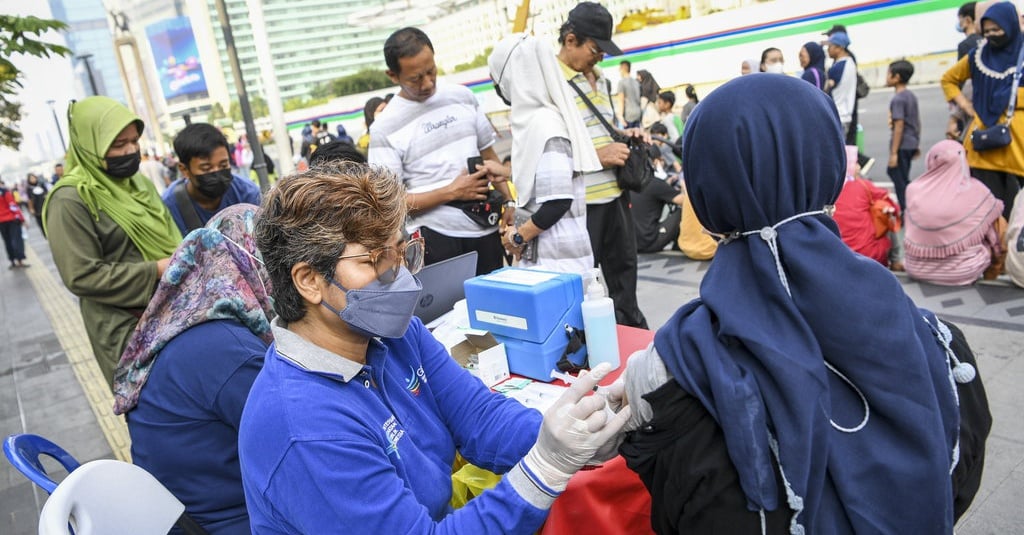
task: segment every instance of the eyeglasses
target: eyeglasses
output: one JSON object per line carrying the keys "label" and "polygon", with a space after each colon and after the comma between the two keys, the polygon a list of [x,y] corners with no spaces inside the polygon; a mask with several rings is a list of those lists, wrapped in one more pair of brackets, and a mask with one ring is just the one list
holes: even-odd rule
{"label": "eyeglasses", "polygon": [[603,58],[605,54],[599,49],[596,47],[592,45],[587,45],[588,50],[589,50],[592,55],[598,58]]}
{"label": "eyeglasses", "polygon": [[386,246],[363,253],[340,256],[338,260],[368,257],[373,265],[379,281],[386,284],[395,281],[403,264],[413,275],[422,269],[424,260],[424,238],[415,238],[397,246]]}

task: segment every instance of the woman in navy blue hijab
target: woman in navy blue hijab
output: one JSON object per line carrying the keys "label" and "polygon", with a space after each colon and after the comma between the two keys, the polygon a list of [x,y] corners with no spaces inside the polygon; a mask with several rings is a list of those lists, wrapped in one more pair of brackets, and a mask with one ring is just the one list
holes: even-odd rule
{"label": "woman in navy blue hijab", "polygon": [[801,76],[802,79],[814,85],[819,89],[824,90],[826,78],[825,73],[825,53],[821,45],[812,41],[804,44],[799,52],[799,62],[804,70]]}
{"label": "woman in navy blue hijab", "polygon": [[[1017,9],[1012,2],[998,2],[988,7],[979,20],[985,40],[942,75],[941,84],[945,98],[958,106],[973,118],[963,138],[972,177],[982,181],[1004,205],[1003,216],[1008,219],[1016,196],[1024,179],[1024,114],[1016,113],[1011,121],[1007,121],[1006,114],[1011,98],[1014,74],[1023,55],[1024,41]],[[1011,142],[1006,146],[979,151],[973,146],[972,131],[1009,123]],[[972,81],[973,89],[972,100],[967,100],[960,89],[968,79]],[[1020,108],[1024,102],[1019,88],[1016,107]]]}
{"label": "woman in navy blue hijab", "polygon": [[[931,313],[917,308],[887,268],[846,248],[829,213],[844,180],[846,155],[836,107],[824,93],[797,79],[757,74],[732,80],[708,96],[692,113],[683,139],[683,153],[702,155],[683,162],[686,187],[701,226],[723,239],[700,287],[700,298],[683,306],[657,333],[649,354],[661,358],[653,364],[640,353],[631,359],[624,381],[634,416],[645,417],[645,399],[632,385],[647,380],[647,386],[658,385],[659,364],[689,398],[696,399],[714,420],[737,476],[745,508],[762,529],[792,533],[953,533],[954,514],[951,474],[958,459],[958,406],[952,368],[957,367],[958,381],[970,380],[974,371],[948,351],[950,332]],[[719,506],[712,495],[690,505],[690,509]],[[716,452],[708,445],[695,463]],[[631,467],[630,442],[622,448]],[[665,469],[691,470],[682,465]],[[638,433],[650,431],[641,423]]]}

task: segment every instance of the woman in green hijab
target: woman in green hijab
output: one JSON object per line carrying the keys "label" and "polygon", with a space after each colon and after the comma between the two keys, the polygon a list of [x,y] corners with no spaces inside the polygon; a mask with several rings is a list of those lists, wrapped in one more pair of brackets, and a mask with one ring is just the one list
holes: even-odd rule
{"label": "woman in green hijab", "polygon": [[53,188],[43,207],[43,217],[53,257],[62,279],[69,290],[80,298],[80,308],[94,354],[109,386],[122,352],[141,314],[151,297],[171,255],[182,238],[151,181],[137,171],[141,162],[139,140],[145,124],[121,104],[107,97],[95,96],[68,105],[70,144],[65,175]]}

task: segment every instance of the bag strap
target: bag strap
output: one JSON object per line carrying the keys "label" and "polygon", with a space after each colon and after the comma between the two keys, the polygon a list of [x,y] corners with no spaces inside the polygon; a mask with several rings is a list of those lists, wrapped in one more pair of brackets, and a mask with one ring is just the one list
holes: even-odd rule
{"label": "bag strap", "polygon": [[821,80],[820,75],[817,68],[812,67],[811,70],[814,75],[816,81],[816,85],[819,89],[823,89],[823,86]]}
{"label": "bag strap", "polygon": [[614,128],[605,118],[602,114],[584,93],[572,80],[568,80],[568,84],[574,89],[588,107],[596,116],[609,133],[614,142],[615,142],[620,134]]}
{"label": "bag strap", "polygon": [[185,234],[204,226],[187,193],[184,181],[177,183],[174,189],[173,194],[175,201],[186,227]]}
{"label": "bag strap", "polygon": [[1016,68],[1014,75],[1010,99],[1006,113],[1007,117],[1006,121],[1006,125],[1009,125],[1013,117],[1016,105],[1017,94],[1022,74],[1022,63],[1024,63],[1024,46],[1022,46],[1018,56]]}

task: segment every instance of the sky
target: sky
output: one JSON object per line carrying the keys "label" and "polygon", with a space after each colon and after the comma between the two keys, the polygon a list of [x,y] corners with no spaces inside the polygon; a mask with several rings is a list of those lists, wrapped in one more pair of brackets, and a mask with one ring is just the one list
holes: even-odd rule
{"label": "sky", "polygon": [[[62,156],[52,112],[47,100],[56,100],[54,105],[66,143],[68,131],[65,118],[67,103],[73,97],[75,81],[70,60],[66,58],[39,58],[17,55],[9,59],[22,71],[22,88],[16,100],[22,103],[23,118],[19,127],[24,137],[18,153],[8,149],[0,149],[0,172],[4,172],[4,180],[21,179],[25,176],[7,176],[13,172],[20,174],[29,170],[24,167],[24,160],[54,160]],[[42,18],[52,18],[48,3],[42,0],[27,2],[23,0],[0,0],[0,13],[22,16],[33,15]],[[63,38],[57,32],[49,32],[42,40],[64,44]]]}

